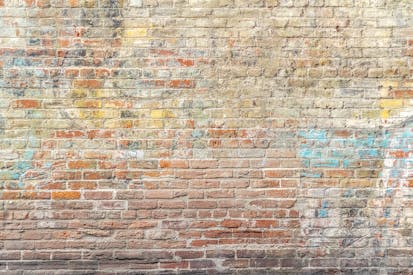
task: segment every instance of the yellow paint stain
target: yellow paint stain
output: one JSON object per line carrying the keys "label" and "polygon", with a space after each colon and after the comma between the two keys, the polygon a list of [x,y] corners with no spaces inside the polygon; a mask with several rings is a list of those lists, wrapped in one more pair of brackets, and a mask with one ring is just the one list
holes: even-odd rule
{"label": "yellow paint stain", "polygon": [[71,92],[70,97],[73,98],[82,98],[87,96],[87,90],[83,89],[73,89]]}
{"label": "yellow paint stain", "polygon": [[109,91],[108,90],[96,89],[79,88],[77,89],[72,89],[72,91],[70,93],[70,97],[73,98],[82,98],[89,97],[104,98],[113,96],[113,94]]}
{"label": "yellow paint stain", "polygon": [[146,126],[148,128],[163,128],[164,126],[163,121],[161,120],[152,120],[148,121],[148,122]]}
{"label": "yellow paint stain", "polygon": [[106,120],[104,124],[104,127],[107,128],[112,128],[110,129],[117,128],[132,128],[133,124],[133,121],[131,120],[121,120],[113,119],[111,120]]}
{"label": "yellow paint stain", "polygon": [[135,28],[128,28],[124,30],[123,35],[122,44],[126,46],[134,46],[139,45],[143,43],[147,43],[149,38],[148,35],[148,28],[144,27],[140,27]]}
{"label": "yellow paint stain", "polygon": [[390,110],[381,110],[380,114],[380,118],[384,119],[388,119],[390,116]]}
{"label": "yellow paint stain", "polygon": [[366,118],[373,119],[381,117],[381,115],[380,111],[374,110],[370,111],[366,111],[361,114],[363,114],[362,116]]}
{"label": "yellow paint stain", "polygon": [[175,117],[175,115],[172,111],[163,109],[158,109],[160,110],[152,110],[151,113],[151,118],[157,119],[166,118],[171,118]]}
{"label": "yellow paint stain", "polygon": [[93,119],[110,118],[115,117],[119,114],[116,111],[112,110],[102,110],[86,111],[80,110],[79,113],[79,117],[82,119]]}
{"label": "yellow paint stain", "polygon": [[397,99],[382,99],[380,102],[380,107],[383,108],[399,108],[403,106],[403,100]]}
{"label": "yellow paint stain", "polygon": [[102,106],[102,102],[97,100],[80,100],[75,102],[75,106],[79,108],[101,108]]}
{"label": "yellow paint stain", "polygon": [[131,29],[126,29],[124,32],[124,37],[126,38],[130,38],[143,37],[147,36],[147,28],[133,28]]}
{"label": "yellow paint stain", "polygon": [[109,92],[104,90],[99,89],[95,89],[97,90],[92,90],[90,93],[92,97],[101,98],[111,97],[113,95]]}

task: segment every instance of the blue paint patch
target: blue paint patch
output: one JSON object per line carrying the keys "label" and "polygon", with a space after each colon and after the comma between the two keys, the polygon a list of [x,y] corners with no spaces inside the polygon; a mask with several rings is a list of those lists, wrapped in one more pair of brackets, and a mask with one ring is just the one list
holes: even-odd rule
{"label": "blue paint patch", "polygon": [[24,185],[25,186],[23,182],[20,181],[18,184],[18,188],[20,189],[24,189]]}
{"label": "blue paint patch", "polygon": [[13,180],[18,180],[19,179],[21,174],[17,172],[15,172],[11,174]]}
{"label": "blue paint patch", "polygon": [[411,130],[405,130],[402,134],[402,138],[413,138],[413,131]]}
{"label": "blue paint patch", "polygon": [[192,133],[192,137],[195,138],[200,138],[204,136],[204,131],[198,130],[194,130]]}
{"label": "blue paint patch", "polygon": [[326,218],[328,215],[328,211],[325,209],[318,209],[317,214],[318,214],[317,216],[321,218]]}
{"label": "blue paint patch", "polygon": [[322,204],[322,208],[327,208],[328,206],[328,202],[327,201],[323,201]]}
{"label": "blue paint patch", "polygon": [[321,168],[334,168],[339,167],[340,161],[336,159],[326,159],[322,160],[316,160],[312,162],[312,166],[314,167]]}
{"label": "blue paint patch", "polygon": [[13,65],[16,66],[20,67],[24,66],[28,66],[29,65],[27,60],[25,59],[19,58],[15,58],[13,61]]}
{"label": "blue paint patch", "polygon": [[32,166],[31,162],[25,161],[18,161],[20,162],[16,162],[15,166],[14,164],[15,169],[20,170],[27,170],[32,168]]}
{"label": "blue paint patch", "polygon": [[347,152],[343,150],[331,150],[330,153],[332,157],[337,158],[345,158],[345,157],[349,156],[349,152]]}
{"label": "blue paint patch", "polygon": [[300,152],[300,157],[305,158],[321,158],[322,153],[321,150],[317,149],[302,149]]}
{"label": "blue paint patch", "polygon": [[[24,183],[21,181],[22,180],[22,176],[29,170],[33,168],[32,160],[34,156],[35,152],[34,150],[26,150],[22,155],[22,160],[16,162],[13,166],[13,171],[8,172],[10,176],[8,179],[16,180],[20,180],[20,181],[18,185],[16,185],[16,188],[20,188],[24,187]],[[0,177],[1,179],[1,175],[0,173]],[[5,174],[3,174],[4,178]],[[7,173],[6,176],[7,178]]]}
{"label": "blue paint patch", "polygon": [[23,155],[23,159],[28,160],[32,160],[33,158],[35,153],[34,150],[27,150]]}
{"label": "blue paint patch", "polygon": [[395,178],[400,178],[401,176],[401,171],[399,170],[393,170],[395,169],[391,170],[390,175],[390,177]]}
{"label": "blue paint patch", "polygon": [[312,139],[324,141],[327,141],[327,134],[325,130],[320,130],[310,129],[312,130],[308,130],[304,131],[304,130],[299,131],[298,136],[307,139]]}
{"label": "blue paint patch", "polygon": [[350,160],[346,159],[344,160],[343,161],[343,166],[344,168],[348,168],[350,165]]}
{"label": "blue paint patch", "polygon": [[348,189],[343,193],[343,197],[352,197],[353,195],[353,190],[349,189]]}
{"label": "blue paint patch", "polygon": [[303,171],[300,173],[300,177],[309,178],[320,178],[322,177],[322,173],[321,172],[311,171]]}
{"label": "blue paint patch", "polygon": [[385,218],[389,218],[391,214],[391,212],[390,208],[385,208],[383,214]]}
{"label": "blue paint patch", "polygon": [[380,157],[380,150],[378,149],[367,149],[363,150],[359,150],[358,153],[359,157],[363,159],[364,158],[376,158]]}
{"label": "blue paint patch", "polygon": [[395,189],[387,188],[386,187],[385,196],[389,197],[393,196],[394,190]]}

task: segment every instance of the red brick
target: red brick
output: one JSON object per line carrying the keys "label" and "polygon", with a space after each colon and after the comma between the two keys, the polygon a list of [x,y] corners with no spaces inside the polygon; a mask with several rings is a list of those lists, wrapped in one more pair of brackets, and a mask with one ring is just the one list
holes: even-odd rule
{"label": "red brick", "polygon": [[182,66],[190,67],[194,65],[194,61],[190,59],[186,59],[178,58],[177,60],[180,64]]}
{"label": "red brick", "polygon": [[100,88],[103,86],[103,82],[100,80],[94,80],[90,79],[88,80],[74,80],[74,87],[77,88]]}
{"label": "red brick", "polygon": [[85,135],[85,133],[83,131],[75,130],[60,130],[56,131],[56,137],[59,138],[67,138],[84,137]]}
{"label": "red brick", "polygon": [[160,168],[188,168],[188,161],[184,160],[160,160],[159,164],[160,166]]}
{"label": "red brick", "polygon": [[98,200],[112,199],[113,195],[111,191],[85,191],[83,194],[83,195],[85,199]]}
{"label": "red brick", "polygon": [[96,164],[97,165],[96,161],[84,160],[78,160],[76,161],[69,161],[68,164],[68,168],[71,169],[87,169],[96,168]]}
{"label": "red brick", "polygon": [[185,79],[183,80],[173,80],[169,81],[168,86],[168,87],[173,88],[193,88],[195,86],[195,82],[193,80]]}
{"label": "red brick", "polygon": [[225,220],[221,222],[221,226],[229,228],[237,228],[241,226],[242,225],[242,221],[238,220]]}
{"label": "red brick", "polygon": [[18,100],[14,101],[12,105],[14,109],[15,108],[28,109],[33,109],[38,108],[41,106],[41,102],[38,100],[31,100],[27,99],[25,100]]}

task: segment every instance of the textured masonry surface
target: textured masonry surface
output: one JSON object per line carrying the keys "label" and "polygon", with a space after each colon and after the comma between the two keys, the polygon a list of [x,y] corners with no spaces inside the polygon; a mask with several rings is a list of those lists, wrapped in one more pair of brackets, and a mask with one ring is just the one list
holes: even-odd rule
{"label": "textured masonry surface", "polygon": [[175,274],[413,274],[413,2],[409,0],[53,0],[0,0],[0,273],[13,274],[96,274],[128,273]]}

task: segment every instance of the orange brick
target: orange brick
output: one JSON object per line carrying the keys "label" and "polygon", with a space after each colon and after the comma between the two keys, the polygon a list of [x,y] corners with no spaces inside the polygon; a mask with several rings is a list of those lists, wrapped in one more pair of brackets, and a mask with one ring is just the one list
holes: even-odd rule
{"label": "orange brick", "polygon": [[96,161],[76,160],[78,161],[69,161],[68,164],[68,168],[71,169],[87,169],[96,168],[97,164]]}
{"label": "orange brick", "polygon": [[17,100],[13,102],[12,106],[15,108],[29,109],[38,108],[42,105],[41,104],[39,100]]}
{"label": "orange brick", "polygon": [[160,160],[159,164],[161,168],[188,168],[188,161],[184,160]]}
{"label": "orange brick", "polygon": [[195,82],[192,80],[184,79],[186,80],[171,80],[168,84],[169,87],[172,88],[191,88],[195,87]]}
{"label": "orange brick", "polygon": [[59,130],[57,131],[56,132],[56,137],[59,138],[69,138],[80,137],[84,137],[85,135],[86,134],[82,131],[76,130]]}
{"label": "orange brick", "polygon": [[190,59],[186,59],[178,58],[177,60],[180,64],[182,66],[190,67],[194,65],[194,61]]}
{"label": "orange brick", "polygon": [[80,192],[78,191],[59,191],[57,192],[52,192],[52,199],[59,200],[70,200],[79,199],[80,197]]}
{"label": "orange brick", "polygon": [[407,98],[412,99],[413,97],[413,90],[397,90],[393,92],[394,94],[394,98]]}
{"label": "orange brick", "polygon": [[74,87],[77,88],[101,88],[103,85],[103,81],[101,80],[94,80],[91,79],[87,80],[75,80],[74,83]]}

